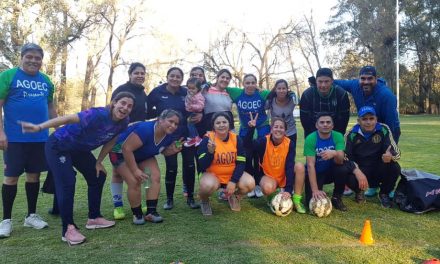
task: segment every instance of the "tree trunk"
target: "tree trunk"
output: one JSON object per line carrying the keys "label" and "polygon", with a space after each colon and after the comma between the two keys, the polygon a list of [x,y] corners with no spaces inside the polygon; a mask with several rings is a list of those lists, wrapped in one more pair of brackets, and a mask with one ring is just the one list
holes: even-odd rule
{"label": "tree trunk", "polygon": [[92,77],[94,73],[93,60],[93,56],[89,54],[87,59],[85,76],[84,80],[82,97],[81,110],[82,111],[89,108],[90,85],[92,80]]}

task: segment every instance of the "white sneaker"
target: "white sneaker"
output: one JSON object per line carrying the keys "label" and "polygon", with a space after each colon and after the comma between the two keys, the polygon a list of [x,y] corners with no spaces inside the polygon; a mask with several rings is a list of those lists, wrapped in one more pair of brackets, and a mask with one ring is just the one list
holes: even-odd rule
{"label": "white sneaker", "polygon": [[264,196],[263,192],[262,191],[260,186],[258,185],[257,184],[254,190],[255,196],[259,198]]}
{"label": "white sneaker", "polygon": [[247,193],[247,197],[252,198],[256,196],[255,189],[251,191],[252,192]]}
{"label": "white sneaker", "polygon": [[6,219],[1,222],[0,223],[0,238],[4,238],[9,237],[11,232],[12,232],[12,223],[11,219]]}
{"label": "white sneaker", "polygon": [[35,229],[42,229],[46,227],[48,227],[48,223],[43,220],[39,215],[35,214],[30,214],[29,216],[25,218],[24,225],[26,227],[31,227]]}

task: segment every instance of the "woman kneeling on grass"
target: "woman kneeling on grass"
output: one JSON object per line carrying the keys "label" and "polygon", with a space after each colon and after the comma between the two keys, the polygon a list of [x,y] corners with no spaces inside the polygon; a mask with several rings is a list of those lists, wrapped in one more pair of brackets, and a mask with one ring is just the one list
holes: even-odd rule
{"label": "woman kneeling on grass", "polygon": [[[259,172],[262,176],[259,185],[261,186],[263,194],[267,197],[269,202],[277,192],[277,187],[281,188],[284,198],[292,198],[293,201],[297,212],[302,214],[307,213],[301,200],[305,177],[305,169],[302,163],[295,163],[296,150],[296,145],[294,141],[289,139],[286,135],[286,129],[287,125],[283,118],[277,117],[273,117],[271,121],[271,127],[270,134],[262,138],[252,140],[254,131],[251,128],[245,138],[245,146],[252,149],[258,153],[260,168]],[[251,127],[255,125],[256,117],[249,122]],[[293,184],[295,191],[293,197],[292,196]]]}
{"label": "woman kneeling on grass", "polygon": [[[62,240],[73,246],[84,242],[86,238],[78,231],[73,219],[73,211],[76,176],[75,168],[83,175],[87,182],[89,211],[86,229],[106,228],[113,226],[115,222],[104,219],[101,214],[100,210],[102,191],[106,176],[106,172],[100,161],[108,154],[103,150],[111,148],[117,139],[117,135],[127,128],[129,121],[128,117],[134,105],[134,95],[127,92],[121,92],[115,96],[109,107],[92,108],[75,114],[58,117],[37,125],[32,123],[22,122],[22,127],[25,132],[37,132],[47,128],[65,125],[52,133],[45,145],[45,152],[48,165],[54,176],[55,189],[62,220]],[[91,151],[104,144],[97,161]]]}
{"label": "woman kneeling on grass", "polygon": [[212,125],[213,131],[208,132],[199,146],[198,153],[200,171],[203,172],[200,182],[199,193],[201,201],[201,210],[203,215],[207,216],[212,215],[212,210],[209,201],[211,194],[221,187],[224,188],[225,195],[228,199],[232,211],[240,211],[240,195],[246,194],[255,188],[255,182],[252,176],[244,172],[245,164],[245,154],[241,139],[234,133],[230,132],[230,118],[228,114],[224,112],[218,112],[212,116]]}
{"label": "woman kneeling on grass", "polygon": [[[117,173],[122,176],[128,186],[128,199],[130,203],[133,214],[133,223],[139,225],[143,224],[147,221],[160,224],[163,220],[156,210],[160,188],[160,170],[155,155],[161,153],[167,156],[176,154],[181,150],[182,146],[176,147],[175,139],[172,135],[176,130],[182,117],[177,111],[170,109],[165,109],[160,115],[157,120],[144,122],[139,122],[132,125],[120,135],[115,145],[110,153],[110,159]],[[152,177],[146,195],[146,200],[147,210],[144,218],[141,205],[141,184],[146,181],[148,177]],[[150,172],[149,175],[144,171],[148,168]]]}

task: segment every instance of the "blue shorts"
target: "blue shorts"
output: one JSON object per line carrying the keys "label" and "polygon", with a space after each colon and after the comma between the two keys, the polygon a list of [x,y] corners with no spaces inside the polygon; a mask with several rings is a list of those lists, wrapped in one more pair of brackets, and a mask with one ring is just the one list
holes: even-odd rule
{"label": "blue shorts", "polygon": [[9,177],[19,177],[23,172],[30,173],[39,173],[43,171],[47,171],[47,165],[45,157],[45,153],[44,149],[45,143],[43,142],[9,142],[8,147],[3,156],[4,162],[4,176]]}

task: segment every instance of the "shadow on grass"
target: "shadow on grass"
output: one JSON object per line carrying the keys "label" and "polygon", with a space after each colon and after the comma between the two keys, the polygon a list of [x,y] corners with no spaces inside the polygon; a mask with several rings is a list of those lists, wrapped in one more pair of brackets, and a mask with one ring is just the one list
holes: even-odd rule
{"label": "shadow on grass", "polygon": [[342,233],[347,234],[345,235],[350,236],[354,238],[359,238],[360,236],[361,235],[357,233],[341,227],[339,226],[338,226],[331,224],[326,224],[326,225],[335,229]]}

